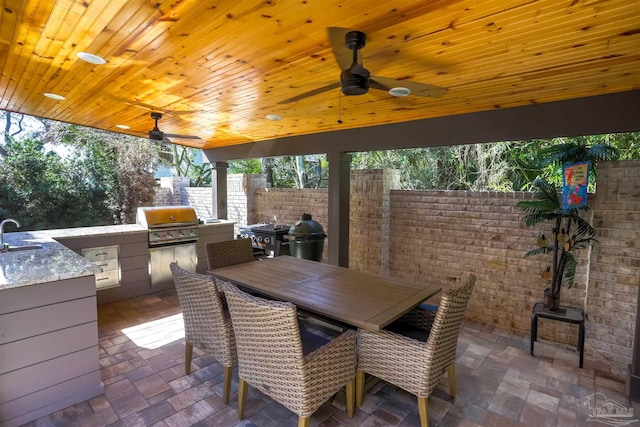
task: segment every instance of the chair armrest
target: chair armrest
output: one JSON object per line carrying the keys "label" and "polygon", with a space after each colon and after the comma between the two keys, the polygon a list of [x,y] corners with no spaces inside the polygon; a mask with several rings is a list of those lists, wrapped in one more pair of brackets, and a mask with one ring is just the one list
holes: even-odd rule
{"label": "chair armrest", "polygon": [[325,388],[329,389],[333,388],[337,389],[343,386],[347,382],[355,377],[356,367],[356,334],[354,330],[350,330],[343,333],[339,336],[305,357],[304,361],[308,379],[313,382],[317,382],[319,378],[323,378],[322,381],[328,383]]}
{"label": "chair armrest", "polygon": [[396,333],[384,330],[380,331],[371,331],[363,329],[358,329],[358,347],[361,353],[365,353],[374,355],[381,354],[406,354],[413,353],[423,355],[425,343],[421,341]]}
{"label": "chair armrest", "polygon": [[371,331],[358,329],[358,369],[402,388],[413,394],[423,397],[428,395],[427,390],[434,384],[429,384],[428,377],[428,372],[430,368],[429,359],[429,353],[426,348],[426,344],[418,340],[388,331]]}

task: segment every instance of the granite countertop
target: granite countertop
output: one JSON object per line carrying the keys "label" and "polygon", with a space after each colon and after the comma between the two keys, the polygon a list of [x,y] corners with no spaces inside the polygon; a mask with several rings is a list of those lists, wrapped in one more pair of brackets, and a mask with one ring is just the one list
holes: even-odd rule
{"label": "granite countertop", "polygon": [[101,269],[74,251],[57,242],[56,238],[65,238],[120,234],[122,233],[147,232],[145,228],[136,224],[87,227],[4,233],[5,242],[15,246],[40,244],[43,249],[38,249],[0,253],[0,290],[16,288],[24,286],[91,275],[101,272]]}
{"label": "granite countertop", "polygon": [[90,275],[100,272],[102,270],[75,252],[67,248],[44,233],[36,232],[5,233],[5,242],[15,246],[39,244],[44,248],[38,249],[0,253],[0,290],[9,289],[52,281],[68,279]]}
{"label": "granite countertop", "polygon": [[[42,245],[43,249],[37,249],[0,253],[0,290],[9,289],[53,281],[68,279],[101,273],[101,269],[74,251],[57,242],[55,239],[134,233],[148,233],[146,227],[136,224],[120,225],[72,228],[4,233],[5,243],[15,246],[24,245]],[[235,223],[228,220],[220,220],[220,222],[198,225],[202,227],[207,227]]]}

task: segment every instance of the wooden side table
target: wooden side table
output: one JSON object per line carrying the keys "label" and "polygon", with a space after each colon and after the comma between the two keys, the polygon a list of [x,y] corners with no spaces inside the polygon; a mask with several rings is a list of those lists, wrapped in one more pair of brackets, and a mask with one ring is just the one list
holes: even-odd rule
{"label": "wooden side table", "polygon": [[579,367],[583,368],[584,340],[585,336],[584,313],[582,309],[575,308],[571,307],[561,306],[558,310],[554,311],[546,310],[542,302],[539,302],[533,305],[531,323],[531,333],[530,352],[533,357],[534,353],[534,343],[537,339],[537,330],[538,318],[544,318],[579,325],[579,331],[578,344],[577,348],[579,352]]}

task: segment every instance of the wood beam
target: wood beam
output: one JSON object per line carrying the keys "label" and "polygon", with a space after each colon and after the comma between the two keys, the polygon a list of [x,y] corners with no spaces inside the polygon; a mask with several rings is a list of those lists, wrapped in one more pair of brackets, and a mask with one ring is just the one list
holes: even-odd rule
{"label": "wood beam", "polygon": [[363,128],[295,136],[204,150],[210,161],[223,161],[256,158],[312,154],[327,152],[354,152],[435,146],[443,146],[515,140],[524,140],[562,136],[574,136],[636,131],[640,130],[640,90],[612,94],[488,111]]}

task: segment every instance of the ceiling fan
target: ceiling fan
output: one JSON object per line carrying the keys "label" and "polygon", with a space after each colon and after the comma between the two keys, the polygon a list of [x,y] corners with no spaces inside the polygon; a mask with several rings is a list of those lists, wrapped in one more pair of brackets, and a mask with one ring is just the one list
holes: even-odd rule
{"label": "ceiling fan", "polygon": [[336,27],[329,27],[328,31],[330,44],[337,62],[342,71],[340,81],[313,90],[282,101],[278,104],[288,104],[339,87],[344,95],[350,96],[366,94],[370,88],[384,90],[395,96],[405,96],[410,94],[418,96],[439,97],[447,93],[448,89],[428,84],[376,76],[371,76],[370,72],[362,65],[362,61],[358,54],[360,49],[366,45],[366,34],[360,31],[352,30]]}
{"label": "ceiling fan", "polygon": [[170,134],[162,132],[158,127],[158,121],[162,118],[163,114],[158,112],[151,112],[151,118],[155,120],[155,124],[153,129],[148,132],[148,136],[150,140],[158,141],[162,141],[173,142],[168,138],[189,139],[201,139],[200,137],[191,135],[186,135]]}

